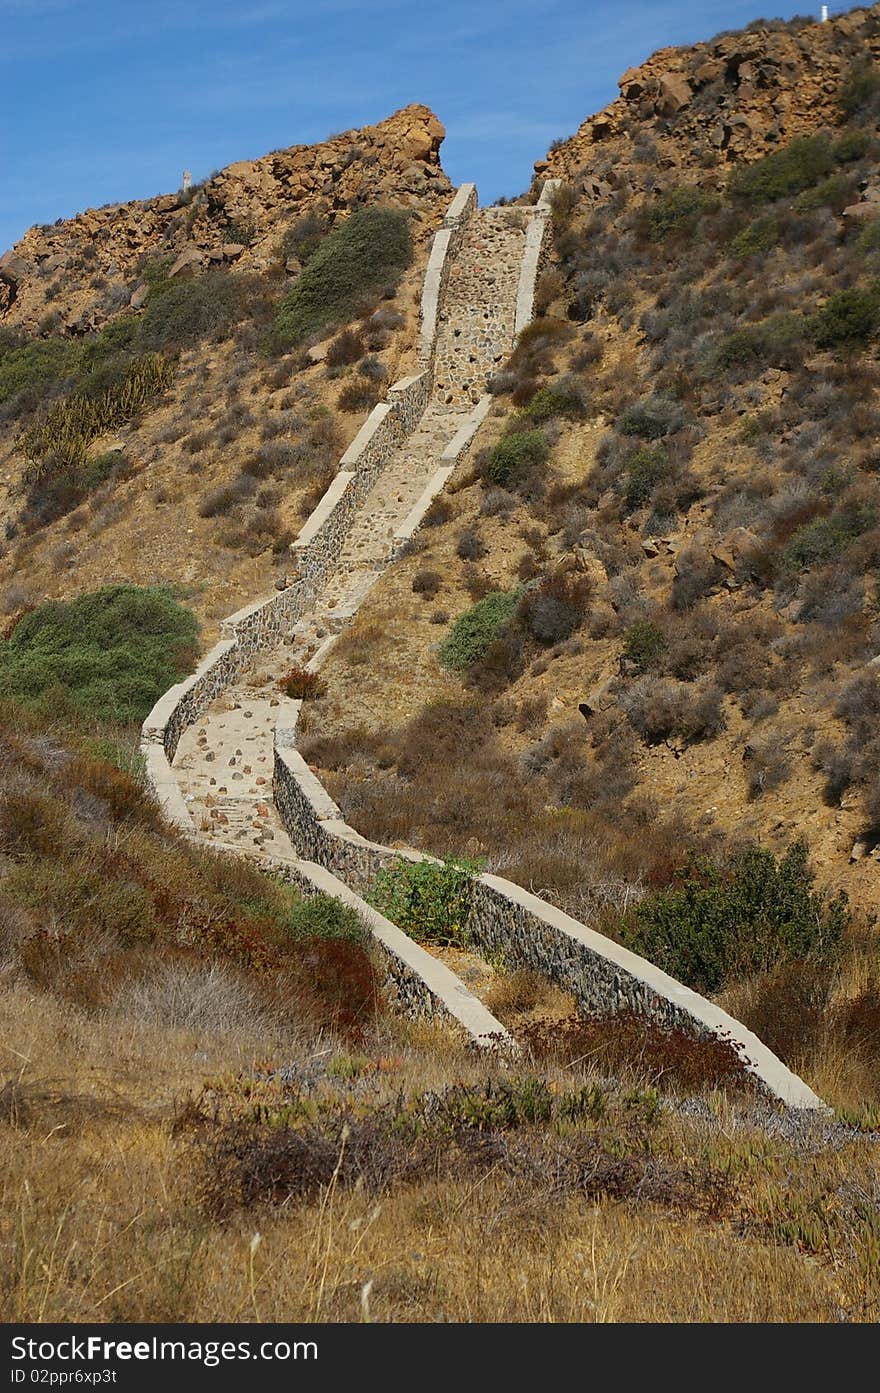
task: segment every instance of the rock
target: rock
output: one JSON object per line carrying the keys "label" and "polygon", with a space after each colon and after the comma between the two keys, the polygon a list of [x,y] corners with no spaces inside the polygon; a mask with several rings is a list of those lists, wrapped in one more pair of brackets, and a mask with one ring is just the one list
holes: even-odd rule
{"label": "rock", "polygon": [[329,339],[314,345],[307,350],[307,356],[310,362],[314,364],[322,364],[326,359],[330,344]]}
{"label": "rock", "polygon": [[644,82],[639,69],[629,68],[618,80],[618,85],[624,98],[629,101],[637,100],[642,94],[644,90]]}
{"label": "rock", "polygon": [[142,282],[134,290],[130,298],[130,304],[132,308],[139,309],[144,305],[149,293],[149,288],[147,284]]}
{"label": "rock", "polygon": [[858,222],[871,219],[880,216],[880,204],[870,201],[863,201],[859,203],[847,206],[843,211],[842,216],[851,222]]}
{"label": "rock", "polygon": [[683,74],[670,72],[661,75],[659,79],[659,89],[658,110],[665,116],[674,116],[689,103],[692,97],[692,89],[690,84]]}
{"label": "rock", "polygon": [[180,253],[168,272],[170,278],[186,270],[191,270],[202,264],[204,258],[201,250],[195,247],[189,247]]}
{"label": "rock", "polygon": [[652,538],[644,538],[641,543],[641,548],[646,557],[651,558],[657,557],[660,553],[660,543],[658,539]]}
{"label": "rock", "polygon": [[31,267],[23,258],[11,250],[7,250],[0,258],[0,280],[16,288],[20,285],[31,272]]}
{"label": "rock", "polygon": [[295,257],[291,256],[286,259],[284,264],[285,270],[288,274],[294,277],[298,276],[302,270],[301,262]]}
{"label": "rock", "polygon": [[228,261],[232,261],[237,259],[243,254],[246,249],[243,244],[232,242],[227,242],[222,245],[221,249],[224,259]]}

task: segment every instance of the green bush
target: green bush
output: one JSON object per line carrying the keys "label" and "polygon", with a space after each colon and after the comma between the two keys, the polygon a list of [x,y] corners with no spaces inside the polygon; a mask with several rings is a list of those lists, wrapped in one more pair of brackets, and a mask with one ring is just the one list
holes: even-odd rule
{"label": "green bush", "polygon": [[304,267],[318,249],[330,230],[326,219],[314,213],[302,216],[290,227],[285,232],[282,238],[280,248],[281,255],[284,260],[292,257],[298,259]]}
{"label": "green bush", "polygon": [[839,163],[849,163],[863,158],[871,148],[871,138],[866,130],[860,129],[855,129],[845,133],[836,143],[834,149],[835,157]]}
{"label": "green bush", "polygon": [[225,336],[248,315],[249,303],[256,290],[251,278],[220,268],[207,270],[195,275],[166,280],[159,278],[151,287],[145,309],[136,324],[135,346],[139,352],[173,350],[192,345],[204,338]]}
{"label": "green bush", "polygon": [[783,565],[787,571],[800,571],[832,561],[838,557],[849,543],[875,524],[876,516],[872,509],[860,506],[842,509],[830,516],[815,519],[797,529],[791,539],[784,554]]}
{"label": "green bush", "polygon": [[788,961],[834,961],[851,918],[845,892],[832,898],[814,889],[806,842],[796,841],[778,862],[771,852],[756,846],[745,849],[721,867],[704,858],[694,858],[687,871],[674,886],[647,896],[621,923],[622,942],[686,984],[701,992],[714,992],[730,982]]}
{"label": "green bush", "polygon": [[631,625],[624,636],[623,657],[635,665],[641,673],[654,666],[665,652],[668,646],[666,638],[659,626],[650,620],[638,620]]}
{"label": "green bush", "polygon": [[767,365],[783,367],[790,363],[793,351],[802,338],[806,326],[802,317],[794,313],[781,313],[758,322],[746,325],[725,336],[716,347],[713,363],[714,369],[723,369],[732,366],[757,368]]}
{"label": "green bush", "polygon": [[369,941],[369,931],[356,909],[327,894],[320,893],[292,903],[285,928],[293,939],[339,939],[351,941],[364,945]]}
{"label": "green bush", "polygon": [[302,273],[282,301],[275,322],[275,335],[279,347],[290,347],[352,319],[363,304],[395,284],[412,259],[412,244],[407,213],[390,208],[372,207],[357,210],[343,223],[326,236],[310,258]]}
{"label": "green bush", "polygon": [[416,939],[444,945],[463,947],[468,943],[467,922],[471,911],[473,878],[482,870],[482,863],[450,857],[437,864],[428,860],[412,862],[401,857],[378,875],[370,899],[374,906],[401,929]]}
{"label": "green bush", "polygon": [[491,450],[486,468],[487,477],[495,484],[505,486],[516,481],[516,477],[531,467],[543,465],[549,457],[549,446],[543,430],[539,429],[515,430],[503,436]]}
{"label": "green bush", "polygon": [[731,246],[732,253],[739,258],[766,253],[776,246],[778,241],[778,231],[774,218],[763,218],[752,222],[732,239]]}
{"label": "green bush", "polygon": [[577,379],[567,376],[552,385],[539,389],[528,404],[519,414],[519,420],[537,424],[543,424],[556,417],[561,416],[571,419],[582,419],[588,414],[589,404],[585,391]]}
{"label": "green bush", "polygon": [[39,398],[56,389],[59,383],[74,377],[79,368],[82,350],[78,342],[57,337],[32,341],[9,349],[0,358],[0,404],[20,396]]}
{"label": "green bush", "polygon": [[880,218],[868,220],[861,230],[856,241],[856,249],[862,256],[868,256],[880,252]]}
{"label": "green bush", "polygon": [[798,211],[805,212],[827,207],[839,213],[857,197],[852,178],[844,174],[838,173],[830,176],[812,188],[804,191],[795,199],[795,206]]}
{"label": "green bush", "polygon": [[844,345],[863,345],[873,338],[880,326],[880,282],[868,289],[849,288],[839,291],[831,296],[821,310],[808,319],[807,326],[818,347],[829,348]]}
{"label": "green bush", "polygon": [[644,446],[631,456],[626,465],[625,477],[624,500],[627,511],[631,512],[645,505],[649,500],[656,486],[670,476],[670,461],[666,450],[660,443],[652,446]]}
{"label": "green bush", "polygon": [[682,407],[671,398],[662,394],[654,394],[644,401],[628,407],[622,414],[618,423],[618,429],[625,435],[640,437],[647,440],[657,440],[678,430],[684,422],[684,413]]}
{"label": "green bush", "polygon": [[856,60],[850,68],[841,86],[838,97],[840,109],[846,117],[850,117],[868,105],[880,91],[880,70],[868,54]]}
{"label": "green bush", "polygon": [[60,707],[92,721],[127,723],[143,720],[159,696],[191,669],[195,659],[198,624],[192,612],[180,604],[166,587],[109,586],[67,602],[51,601],[22,616],[8,640],[0,642],[0,695],[45,709]]}
{"label": "green bush", "polygon": [[650,241],[659,242],[676,232],[686,230],[701,215],[716,208],[718,204],[717,197],[695,186],[681,185],[663,191],[645,211],[643,227]]}
{"label": "green bush", "polygon": [[835,158],[831,144],[827,137],[821,136],[799,137],[782,149],[765,156],[754,163],[740,166],[733,171],[728,186],[728,192],[735,197],[755,202],[774,201],[797,194],[826,178],[833,170]]}
{"label": "green bush", "polygon": [[509,592],[491,591],[457,619],[439,649],[439,658],[442,665],[450,670],[461,671],[480,659],[514,616],[519,602],[520,590]]}

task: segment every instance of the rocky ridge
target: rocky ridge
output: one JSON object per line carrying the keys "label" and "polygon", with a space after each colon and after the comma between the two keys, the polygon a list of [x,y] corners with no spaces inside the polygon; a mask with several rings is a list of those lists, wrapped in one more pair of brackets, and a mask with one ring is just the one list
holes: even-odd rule
{"label": "rocky ridge", "polygon": [[280,259],[279,243],[285,229],[300,216],[319,211],[331,219],[361,204],[386,202],[414,210],[417,235],[432,229],[451,188],[438,155],[446,131],[428,107],[413,103],[378,124],[336,135],[321,144],[290,146],[253,161],[236,161],[190,190],[88,210],[51,225],[36,226],[0,258],[0,323],[32,332],[78,335],[98,328],[128,303],[138,308],[145,295],[139,272],[149,255],[170,257],[175,275],[209,264],[232,263],[259,273]]}
{"label": "rocky ridge", "polygon": [[[759,158],[779,145],[840,120],[836,97],[849,65],[867,52],[880,60],[880,3],[821,22],[776,27],[773,21],[757,21],[746,30],[721,34],[709,42],[657,51],[642,65],[628,69],[619,79],[620,96],[605,109],[585,120],[571,138],[556,143],[535,165],[536,178],[558,177],[578,185],[579,190],[599,204],[624,183],[638,188],[640,175],[669,171],[687,171],[694,182],[715,185],[718,168]],[[637,155],[651,143],[651,159],[640,160]]]}

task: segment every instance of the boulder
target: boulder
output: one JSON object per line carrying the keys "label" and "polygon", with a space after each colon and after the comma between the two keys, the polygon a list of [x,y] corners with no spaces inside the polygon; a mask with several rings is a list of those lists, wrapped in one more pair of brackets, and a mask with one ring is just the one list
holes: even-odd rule
{"label": "boulder", "polygon": [[0,280],[14,287],[18,287],[32,270],[29,264],[12,250],[7,250],[0,258]]}
{"label": "boulder", "polygon": [[224,259],[228,261],[236,260],[243,254],[246,249],[243,243],[227,242],[222,245],[221,249]]}
{"label": "boulder", "polygon": [[147,284],[142,282],[134,290],[130,298],[130,304],[132,308],[139,309],[143,306],[147,298],[149,292],[149,288]]}
{"label": "boulder", "polygon": [[195,247],[188,247],[176,259],[169,271],[169,278],[173,277],[186,270],[192,270],[201,265],[204,259],[202,251]]}
{"label": "boulder", "polygon": [[690,83],[682,73],[668,72],[661,75],[659,79],[659,91],[657,107],[661,114],[668,117],[675,115],[689,103],[693,95]]}

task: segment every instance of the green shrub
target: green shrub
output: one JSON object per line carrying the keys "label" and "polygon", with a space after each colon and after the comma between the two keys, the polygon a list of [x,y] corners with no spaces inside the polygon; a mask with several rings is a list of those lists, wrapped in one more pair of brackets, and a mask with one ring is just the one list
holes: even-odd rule
{"label": "green shrub", "polygon": [[829,348],[841,345],[864,345],[875,335],[880,325],[880,283],[876,283],[870,289],[849,288],[839,291],[831,296],[821,310],[809,318],[807,328],[819,347]]}
{"label": "green shrub", "polygon": [[860,232],[856,241],[856,249],[860,255],[866,256],[880,252],[880,218],[875,218],[866,222]]}
{"label": "green shrub", "polygon": [[846,117],[850,117],[868,105],[880,91],[880,71],[870,55],[864,55],[855,61],[850,68],[840,88],[838,100],[841,111]]}
{"label": "green shrub", "polygon": [[731,246],[732,253],[739,259],[768,252],[778,243],[778,231],[774,218],[763,218],[752,222],[732,239]]}
{"label": "green shrub", "polygon": [[509,592],[491,591],[461,615],[455,622],[439,649],[439,658],[442,665],[450,670],[461,671],[482,658],[490,646],[514,616],[519,602],[520,590]]}
{"label": "green shrub", "polygon": [[871,148],[871,139],[867,131],[860,129],[855,129],[845,133],[835,144],[834,151],[835,157],[839,163],[849,163],[863,158]]}
{"label": "green shrub", "polygon": [[783,367],[790,363],[792,354],[803,335],[805,327],[804,318],[794,313],[781,313],[755,323],[746,325],[725,336],[717,346],[714,356],[713,365],[715,369],[737,366],[755,368],[767,365]]}
{"label": "green shrub", "polygon": [[39,398],[56,389],[58,385],[76,374],[81,360],[82,346],[76,341],[54,337],[32,341],[6,351],[0,358],[0,404],[20,396]]}
{"label": "green shrub", "polygon": [[582,419],[588,414],[589,404],[585,391],[577,379],[567,376],[552,385],[539,389],[528,404],[518,415],[520,420],[536,424],[543,424],[557,416],[562,416],[571,419]]}
{"label": "green shrub", "polygon": [[673,233],[685,230],[701,215],[716,208],[718,204],[717,197],[695,186],[681,185],[663,191],[644,213],[643,229],[651,241],[660,242]]}
{"label": "green shrub", "polygon": [[450,857],[437,864],[428,860],[412,862],[401,857],[378,875],[370,899],[377,909],[400,928],[416,939],[446,945],[463,947],[468,943],[467,925],[472,903],[472,880],[483,868],[479,862]]}
{"label": "green shrub", "polygon": [[177,601],[166,587],[110,586],[67,602],[53,601],[42,604],[19,619],[9,639],[0,643],[0,695],[45,709],[59,706],[89,720],[128,723],[142,720],[162,693],[188,671],[195,661],[198,626],[194,615]]}
{"label": "green shrub", "polygon": [[347,220],[326,236],[281,304],[275,323],[276,339],[279,346],[290,347],[353,318],[362,304],[396,282],[413,257],[408,215],[400,210],[374,207],[355,210]]}
{"label": "green shrub", "polygon": [[318,249],[330,230],[326,219],[317,214],[312,213],[300,217],[283,235],[280,248],[282,259],[297,258],[304,267]]}
{"label": "green shrub", "polygon": [[256,291],[252,280],[244,275],[220,268],[207,270],[195,275],[158,281],[152,288],[143,313],[136,323],[136,346],[139,351],[173,350],[192,345],[204,338],[225,336],[248,315],[249,303]]}
{"label": "green shrub", "polygon": [[835,560],[850,542],[875,524],[876,516],[872,509],[861,506],[844,508],[830,516],[817,518],[803,525],[795,531],[784,553],[783,566],[787,571],[800,571]]}
{"label": "green shrub", "polygon": [[645,505],[650,499],[655,487],[670,476],[670,461],[666,450],[660,443],[652,446],[644,446],[631,456],[626,464],[624,498],[626,509],[631,512]]}
{"label": "green shrub", "polygon": [[356,909],[327,894],[320,893],[292,903],[285,927],[293,939],[342,939],[365,945],[369,940],[369,931]]}
{"label": "green shrub", "polygon": [[771,852],[755,845],[737,854],[723,867],[703,858],[694,858],[685,874],[670,888],[647,896],[621,923],[622,942],[686,984],[702,992],[713,992],[730,982],[787,961],[834,961],[851,918],[846,895],[842,892],[832,898],[814,889],[806,842],[796,841],[778,862]]}
{"label": "green shrub", "polygon": [[668,646],[666,638],[659,626],[650,620],[638,620],[631,625],[624,636],[623,657],[636,666],[641,673],[655,665],[665,652]]}
{"label": "green shrub", "polygon": [[516,478],[528,469],[545,463],[549,456],[549,446],[543,430],[539,429],[515,430],[503,436],[491,450],[485,474],[495,484],[503,486],[516,482]]}
{"label": "green shrub", "polygon": [[805,212],[828,207],[839,213],[856,197],[853,179],[844,174],[837,173],[822,181],[818,185],[799,194],[795,201],[795,206],[798,211]]}
{"label": "green shrub", "polygon": [[671,398],[662,394],[654,394],[642,402],[632,405],[624,411],[618,423],[618,429],[625,435],[640,437],[647,440],[657,440],[678,430],[684,422],[684,412],[680,405]]}
{"label": "green shrub", "polygon": [[820,136],[799,137],[782,149],[765,156],[754,163],[740,166],[733,171],[728,186],[728,192],[735,197],[755,202],[774,201],[797,194],[826,178],[833,171],[835,156],[828,137]]}

